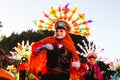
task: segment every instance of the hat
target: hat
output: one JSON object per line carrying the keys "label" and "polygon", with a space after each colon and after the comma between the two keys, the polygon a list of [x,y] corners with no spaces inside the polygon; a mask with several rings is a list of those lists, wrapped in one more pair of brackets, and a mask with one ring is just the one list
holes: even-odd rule
{"label": "hat", "polygon": [[24,57],[21,58],[22,62],[28,62],[28,59]]}
{"label": "hat", "polygon": [[65,21],[60,20],[62,21],[57,21],[55,24],[55,29],[64,29],[69,31],[70,29],[70,28],[67,22]]}
{"label": "hat", "polygon": [[87,56],[88,59],[93,58],[97,58],[97,57],[96,53],[89,53]]}

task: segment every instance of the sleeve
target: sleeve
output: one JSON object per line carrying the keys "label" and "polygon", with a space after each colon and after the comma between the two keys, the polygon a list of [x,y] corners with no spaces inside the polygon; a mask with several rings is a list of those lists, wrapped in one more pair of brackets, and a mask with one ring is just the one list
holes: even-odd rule
{"label": "sleeve", "polygon": [[37,75],[38,75],[38,72],[42,72],[40,73],[43,74],[47,72],[46,67],[47,58],[46,57],[47,50],[46,49],[39,53],[41,54],[37,55],[35,53],[36,48],[37,48],[47,43],[54,44],[55,40],[54,37],[48,37],[46,38],[34,43],[32,46],[32,52],[30,58],[29,67],[29,71],[34,74]]}
{"label": "sleeve", "polygon": [[38,43],[34,43],[32,46],[32,53],[30,57],[29,68],[29,72],[30,72],[36,75],[37,76],[39,71],[40,72],[43,74],[46,73],[46,61],[47,63],[46,54],[46,50],[42,51],[39,55],[37,55],[34,53],[36,48],[42,46],[43,44]]}
{"label": "sleeve", "polygon": [[103,80],[103,78],[102,74],[100,70],[100,67],[96,64],[95,68],[96,68],[95,72],[98,79],[99,80]]}
{"label": "sleeve", "polygon": [[87,72],[86,73],[87,69],[87,68],[86,64],[81,63],[81,67],[77,70],[75,68],[71,67],[70,68],[71,72],[70,73],[70,80],[85,80],[85,75]]}

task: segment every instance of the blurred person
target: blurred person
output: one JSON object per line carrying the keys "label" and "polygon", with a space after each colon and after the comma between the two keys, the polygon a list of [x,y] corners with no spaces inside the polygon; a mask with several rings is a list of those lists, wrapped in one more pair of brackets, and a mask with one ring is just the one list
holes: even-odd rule
{"label": "blurred person", "polygon": [[21,60],[22,61],[18,67],[17,66],[17,70],[19,70],[19,77],[20,75],[19,79],[22,80],[29,80],[28,75],[29,75],[28,70],[28,59],[26,57],[22,57]]}
{"label": "blurred person", "polygon": [[3,54],[4,54],[3,50],[1,48],[0,50],[0,80],[15,80],[15,79],[14,75],[6,70],[5,71],[2,67],[2,60],[4,56]]}
{"label": "blurred person", "polygon": [[120,69],[117,69],[115,74],[114,72],[114,75],[113,75],[111,80],[120,80]]}
{"label": "blurred person", "polygon": [[88,70],[85,76],[86,80],[103,80],[103,77],[101,73],[100,68],[97,64],[97,62],[96,64],[97,54],[95,53],[89,53],[87,56],[87,60],[86,65],[88,66]]}

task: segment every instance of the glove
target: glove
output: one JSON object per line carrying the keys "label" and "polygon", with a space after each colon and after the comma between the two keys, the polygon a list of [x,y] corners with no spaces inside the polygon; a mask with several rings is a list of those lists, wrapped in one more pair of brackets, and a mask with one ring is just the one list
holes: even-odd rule
{"label": "glove", "polygon": [[55,47],[51,44],[46,44],[42,46],[49,50],[53,50],[54,48]]}
{"label": "glove", "polygon": [[80,67],[80,62],[79,61],[75,61],[73,62],[72,63],[72,67],[76,68],[77,71]]}
{"label": "glove", "polygon": [[52,50],[54,49],[54,46],[51,44],[46,44],[42,46],[37,48],[35,52],[36,53],[38,54],[39,53],[43,50],[45,49]]}

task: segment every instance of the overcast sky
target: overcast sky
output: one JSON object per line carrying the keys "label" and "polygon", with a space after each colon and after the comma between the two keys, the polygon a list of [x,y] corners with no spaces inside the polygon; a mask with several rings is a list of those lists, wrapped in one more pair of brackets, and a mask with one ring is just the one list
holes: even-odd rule
{"label": "overcast sky", "polygon": [[105,57],[106,57],[110,59],[114,59],[115,57],[120,58],[119,54],[120,52],[120,46],[119,48],[120,42],[119,44],[120,38],[120,30],[119,32],[120,26],[119,27],[120,19],[120,0],[0,0],[0,20],[2,23],[3,27],[1,28],[0,29],[0,34],[4,34],[4,35],[8,36],[13,32],[19,33],[23,31],[25,31],[29,29],[37,30],[37,28],[32,21],[34,20],[43,18],[43,14],[42,11],[44,11],[48,13],[50,9],[50,6],[55,6],[53,7],[57,8],[59,3],[60,3],[64,6],[65,4],[70,3],[69,7],[72,8],[76,7],[74,6],[79,6],[78,11],[78,12],[85,13],[87,19],[92,19],[94,23],[90,23],[91,31],[91,37],[90,35],[89,39],[95,41],[95,43],[96,43],[105,49],[105,50],[98,55]]}

